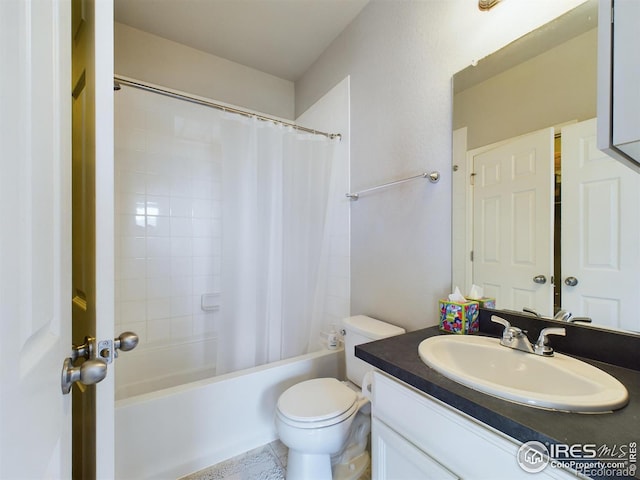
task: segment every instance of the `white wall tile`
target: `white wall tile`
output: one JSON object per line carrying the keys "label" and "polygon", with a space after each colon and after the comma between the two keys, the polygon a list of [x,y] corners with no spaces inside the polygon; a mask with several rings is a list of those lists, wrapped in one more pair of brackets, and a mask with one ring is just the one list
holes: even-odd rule
{"label": "white wall tile", "polygon": [[169,175],[161,174],[151,174],[146,177],[146,192],[150,195],[166,195],[170,190],[172,180]]}
{"label": "white wall tile", "polygon": [[192,275],[193,267],[193,261],[192,257],[171,257],[171,277],[181,277],[188,276]]}
{"label": "white wall tile", "polygon": [[129,301],[143,301],[146,297],[146,291],[145,282],[141,281],[137,279],[125,279],[119,281],[120,289],[120,300],[124,302]]}
{"label": "white wall tile", "polygon": [[[173,159],[171,154],[167,151],[160,151],[160,152],[147,153],[146,172],[149,175],[158,175],[168,177],[170,178],[173,174]],[[168,192],[164,193],[168,195]]]}
{"label": "white wall tile", "polygon": [[184,257],[186,256],[191,257],[193,254],[193,239],[190,237],[171,237],[171,257]]}
{"label": "white wall tile", "polygon": [[120,308],[120,314],[119,319],[122,324],[126,323],[137,322],[144,322],[146,319],[146,300],[140,300],[136,301],[125,301],[119,302]]}
{"label": "white wall tile", "polygon": [[120,170],[118,177],[118,191],[125,193],[140,193],[142,194],[146,193],[146,178],[145,174],[138,172],[133,172],[125,170]]}
{"label": "white wall tile", "polygon": [[193,276],[193,290],[194,294],[199,295],[206,293],[215,293],[220,291],[219,277],[212,275],[206,276]]}
{"label": "white wall tile", "polygon": [[187,197],[170,197],[170,203],[171,209],[170,213],[172,217],[192,217],[195,209],[197,200]]}
{"label": "white wall tile", "polygon": [[148,258],[159,257],[170,257],[171,247],[171,241],[170,237],[146,237],[147,256]]}
{"label": "white wall tile", "polygon": [[182,176],[178,176],[174,175],[171,180],[170,188],[170,192],[171,196],[186,197],[191,197],[195,196],[193,189],[193,183],[192,179],[188,176],[184,176],[184,171]]}
{"label": "white wall tile", "polygon": [[151,322],[147,322],[147,341],[152,345],[158,343],[168,343],[171,336],[171,321],[168,317]]}
{"label": "white wall tile", "polygon": [[170,334],[172,339],[184,339],[192,336],[193,329],[192,324],[192,316],[183,316],[181,317],[173,317],[171,320],[170,330]]}
{"label": "white wall tile", "polygon": [[156,216],[171,216],[171,197],[162,195],[154,195],[148,194],[146,197],[146,214]]}
{"label": "white wall tile", "polygon": [[171,218],[167,216],[168,217],[158,216],[154,216],[148,215],[146,218],[146,233],[149,238],[154,236],[161,237],[171,237]]}
{"label": "white wall tile", "polygon": [[219,312],[202,312],[193,314],[193,335],[199,335],[214,334],[216,331],[216,323]]}
{"label": "white wall tile", "polygon": [[193,314],[193,298],[190,296],[181,296],[179,297],[171,297],[171,317],[181,317]]}
{"label": "white wall tile", "polygon": [[147,258],[146,261],[147,277],[164,276],[171,276],[171,264],[169,260],[165,258],[157,257],[155,258]]}
{"label": "white wall tile", "polygon": [[192,228],[192,222],[191,218],[187,217],[171,217],[171,235],[175,237],[190,237],[193,235]]}
{"label": "white wall tile", "polygon": [[171,296],[171,277],[167,276],[165,277],[155,277],[146,279],[147,289],[147,299],[159,299]]}
{"label": "white wall tile", "polygon": [[168,298],[163,298],[159,299],[147,300],[146,309],[147,320],[155,320],[162,319],[170,317],[171,308],[170,299]]}
{"label": "white wall tile", "polygon": [[123,258],[116,262],[116,279],[144,279],[146,276],[146,262],[145,258]]}
{"label": "white wall tile", "polygon": [[144,258],[146,255],[146,241],[145,237],[128,237],[122,236],[120,239],[120,256],[123,258]]}
{"label": "white wall tile", "polygon": [[193,237],[193,252],[194,256],[201,257],[210,257],[220,254],[220,242],[213,241],[212,237]]}
{"label": "white wall tile", "polygon": [[170,294],[172,297],[189,296],[193,296],[193,276],[175,276],[171,278],[171,290]]}

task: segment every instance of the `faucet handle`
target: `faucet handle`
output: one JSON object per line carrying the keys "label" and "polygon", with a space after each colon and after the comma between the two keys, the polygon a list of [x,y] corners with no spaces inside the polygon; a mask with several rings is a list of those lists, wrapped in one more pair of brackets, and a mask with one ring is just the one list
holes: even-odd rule
{"label": "faucet handle", "polygon": [[534,309],[527,307],[523,307],[523,312],[529,313],[533,315],[538,318],[540,318],[543,316]]}
{"label": "faucet handle", "polygon": [[554,352],[552,348],[546,345],[549,335],[553,335],[566,336],[566,329],[563,327],[550,327],[542,329],[539,336],[534,348],[534,353],[545,356],[553,356]]}
{"label": "faucet handle", "polygon": [[511,328],[511,324],[506,320],[502,318],[495,315],[492,315],[491,320],[492,322],[497,323],[503,325],[507,330],[510,326]]}

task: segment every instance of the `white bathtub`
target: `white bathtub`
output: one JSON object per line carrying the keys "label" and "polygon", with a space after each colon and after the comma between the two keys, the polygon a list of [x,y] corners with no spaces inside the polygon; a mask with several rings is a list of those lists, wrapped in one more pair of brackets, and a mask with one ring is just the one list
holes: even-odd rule
{"label": "white bathtub", "polygon": [[344,378],[344,350],[321,351],[274,363],[117,401],[115,411],[116,449],[116,479],[174,479],[209,466],[276,439],[274,416],[277,398],[288,387],[303,380],[321,377]]}

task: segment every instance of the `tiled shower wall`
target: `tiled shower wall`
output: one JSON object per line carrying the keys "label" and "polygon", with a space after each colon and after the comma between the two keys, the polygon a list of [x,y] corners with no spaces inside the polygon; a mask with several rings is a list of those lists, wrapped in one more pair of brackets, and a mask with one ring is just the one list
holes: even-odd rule
{"label": "tiled shower wall", "polygon": [[215,373],[216,350],[215,323],[218,314],[216,302],[220,287],[221,229],[219,144],[213,143],[210,125],[198,110],[204,108],[123,87],[116,95],[116,327],[117,331],[133,330],[141,337],[140,348],[121,356],[117,376],[118,386],[136,383],[141,391],[145,389],[143,382],[150,379],[164,387],[174,384],[177,376],[187,375],[194,379]]}

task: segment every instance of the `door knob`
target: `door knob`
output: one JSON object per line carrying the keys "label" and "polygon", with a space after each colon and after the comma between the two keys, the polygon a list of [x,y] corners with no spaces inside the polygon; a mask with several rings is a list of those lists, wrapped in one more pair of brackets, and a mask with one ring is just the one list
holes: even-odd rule
{"label": "door knob", "polygon": [[109,364],[118,356],[118,350],[123,351],[129,351],[134,349],[139,344],[139,336],[133,332],[125,331],[113,340],[106,340],[98,342],[98,347],[97,347],[99,358]]}
{"label": "door knob", "polygon": [[545,275],[538,275],[533,278],[533,282],[537,284],[545,284],[547,280]]}
{"label": "door knob", "polygon": [[[124,332],[115,339],[96,342],[95,338],[87,337],[82,345],[74,345],[71,352],[71,356],[64,360],[61,375],[61,387],[63,395],[69,394],[74,383],[79,382],[85,385],[90,385],[98,383],[106,377],[108,365],[117,357],[117,351],[131,351],[139,344],[139,338],[134,332]],[[86,359],[80,366],[73,366],[74,362],[80,358]]]}
{"label": "door knob", "polygon": [[114,349],[124,351],[129,351],[134,349],[138,345],[139,341],[138,335],[132,332],[126,331],[128,332],[124,332],[115,339],[114,340]]}
{"label": "door knob", "polygon": [[73,383],[79,382],[85,385],[92,385],[101,381],[106,377],[107,371],[107,364],[100,360],[87,360],[77,367],[72,367],[72,358],[66,358],[63,364],[61,379],[62,394],[69,394]]}
{"label": "door knob", "polygon": [[578,280],[576,277],[570,276],[566,278],[564,282],[567,286],[575,286],[578,284]]}

